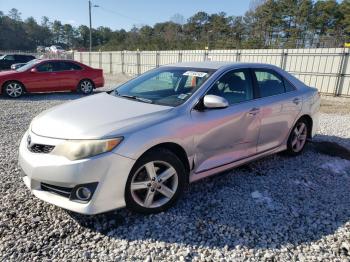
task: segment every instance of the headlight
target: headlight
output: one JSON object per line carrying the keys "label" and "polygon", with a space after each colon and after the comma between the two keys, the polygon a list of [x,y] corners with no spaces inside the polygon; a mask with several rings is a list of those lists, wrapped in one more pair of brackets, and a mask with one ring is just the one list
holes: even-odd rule
{"label": "headlight", "polygon": [[63,143],[56,146],[52,152],[52,154],[64,156],[70,160],[76,160],[90,157],[113,150],[117,145],[119,145],[123,138],[121,137],[118,138],[102,140],[69,140]]}

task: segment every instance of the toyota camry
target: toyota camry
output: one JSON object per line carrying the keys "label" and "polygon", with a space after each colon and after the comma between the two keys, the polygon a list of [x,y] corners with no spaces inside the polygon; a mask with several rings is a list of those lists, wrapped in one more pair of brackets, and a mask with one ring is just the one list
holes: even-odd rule
{"label": "toyota camry", "polygon": [[171,208],[183,193],[186,186],[190,183],[268,155],[283,151],[292,157],[301,154],[307,142],[317,131],[320,99],[317,89],[308,86],[290,74],[275,66],[265,64],[243,63],[199,62],[168,65],[149,71],[109,92],[101,93],[63,104],[48,110],[35,117],[24,135],[19,148],[19,163],[23,171],[23,181],[35,196],[54,205],[83,214],[95,214],[123,207],[142,213],[155,213]]}

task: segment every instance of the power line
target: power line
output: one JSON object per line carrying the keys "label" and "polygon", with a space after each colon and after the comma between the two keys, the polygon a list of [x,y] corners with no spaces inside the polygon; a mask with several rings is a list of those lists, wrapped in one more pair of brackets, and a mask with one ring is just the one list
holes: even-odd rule
{"label": "power line", "polygon": [[116,15],[123,17],[127,19],[132,20],[139,23],[143,24],[147,24],[145,22],[131,17],[125,15],[121,13],[117,12],[116,11],[105,8],[103,6],[99,5],[98,5],[100,9],[102,9],[104,11],[115,14]]}

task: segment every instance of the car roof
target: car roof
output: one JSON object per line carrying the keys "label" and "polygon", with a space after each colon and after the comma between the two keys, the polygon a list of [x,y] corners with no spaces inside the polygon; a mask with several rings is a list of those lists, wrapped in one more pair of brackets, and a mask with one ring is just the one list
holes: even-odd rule
{"label": "car roof", "polygon": [[260,66],[273,68],[274,66],[270,64],[258,63],[254,63],[234,62],[229,62],[209,61],[206,61],[202,62],[183,62],[172,64],[167,65],[165,66],[181,67],[185,67],[203,69],[211,69],[215,70],[226,67],[234,67],[232,66],[238,67],[242,66],[243,67],[262,67]]}
{"label": "car roof", "polygon": [[40,60],[40,62],[71,62],[81,64],[80,62],[74,60],[66,59],[59,59],[55,58],[57,59],[53,58],[51,59],[49,58],[40,58],[36,60]]}
{"label": "car roof", "polygon": [[13,53],[15,54],[11,53],[6,53],[8,54],[1,54],[4,55],[19,56],[34,57],[33,55],[29,54],[21,54]]}

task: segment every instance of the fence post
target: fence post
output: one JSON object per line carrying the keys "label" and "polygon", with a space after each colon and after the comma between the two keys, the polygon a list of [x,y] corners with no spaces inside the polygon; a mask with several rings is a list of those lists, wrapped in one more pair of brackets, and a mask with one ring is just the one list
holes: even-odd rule
{"label": "fence post", "polygon": [[124,56],[124,51],[121,51],[121,63],[122,71],[123,75],[125,72],[124,63],[125,65]]}
{"label": "fence post", "polygon": [[140,75],[141,73],[141,59],[140,54],[141,56],[140,51],[137,51],[137,74]]}
{"label": "fence post", "polygon": [[82,58],[82,53],[81,51],[79,57],[80,61],[78,61],[82,63],[83,59]]}
{"label": "fence post", "polygon": [[281,58],[281,62],[280,66],[284,71],[286,68],[286,64],[288,53],[285,49],[282,49]]}
{"label": "fence post", "polygon": [[238,50],[236,53],[236,62],[240,62],[241,58],[240,60],[241,54]]}
{"label": "fence post", "polygon": [[343,52],[341,54],[341,59],[338,73],[337,78],[336,86],[334,96],[338,96],[341,95],[343,86],[344,85],[345,75],[347,70],[347,66],[349,61],[349,49],[344,48]]}
{"label": "fence post", "polygon": [[112,64],[113,62],[112,57],[112,53],[109,54],[110,67],[110,71],[111,75],[113,72],[113,68]]}
{"label": "fence post", "polygon": [[204,53],[204,58],[203,56],[204,61],[207,61],[208,59],[208,50],[205,50]]}
{"label": "fence post", "polygon": [[101,70],[102,66],[102,53],[100,50],[99,55],[99,67]]}
{"label": "fence post", "polygon": [[178,62],[182,62],[182,52],[179,52],[178,55]]}
{"label": "fence post", "polygon": [[158,68],[160,65],[160,54],[157,50],[156,55],[156,67]]}
{"label": "fence post", "polygon": [[91,52],[89,52],[89,66],[91,66]]}

